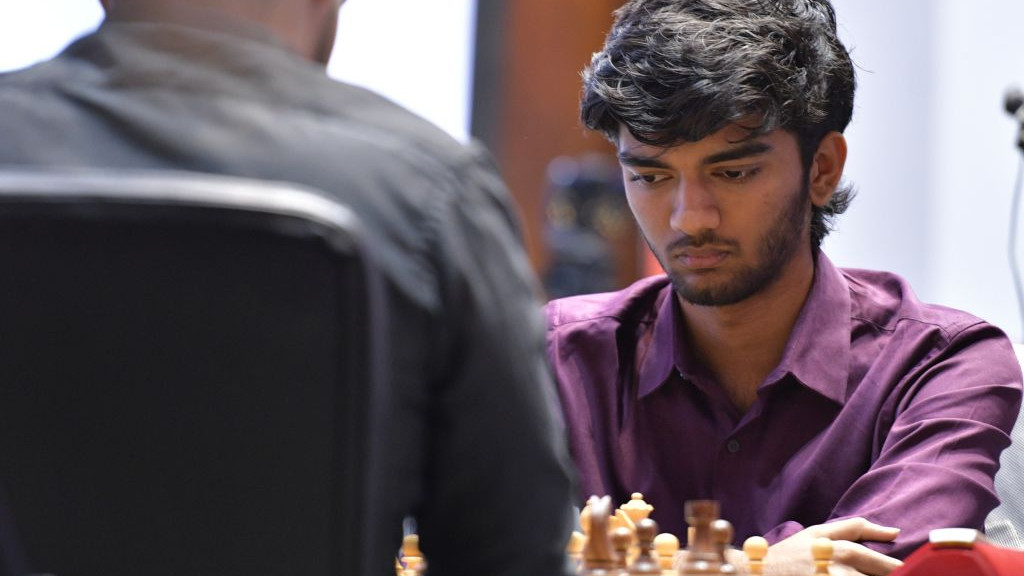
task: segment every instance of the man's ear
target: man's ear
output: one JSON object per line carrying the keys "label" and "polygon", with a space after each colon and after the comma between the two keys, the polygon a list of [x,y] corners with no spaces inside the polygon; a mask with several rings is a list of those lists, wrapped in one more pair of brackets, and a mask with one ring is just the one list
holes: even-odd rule
{"label": "man's ear", "polygon": [[821,208],[826,205],[839,185],[843,174],[847,153],[847,146],[845,138],[841,133],[833,131],[826,134],[822,139],[811,161],[811,168],[809,172],[809,187],[812,204]]}

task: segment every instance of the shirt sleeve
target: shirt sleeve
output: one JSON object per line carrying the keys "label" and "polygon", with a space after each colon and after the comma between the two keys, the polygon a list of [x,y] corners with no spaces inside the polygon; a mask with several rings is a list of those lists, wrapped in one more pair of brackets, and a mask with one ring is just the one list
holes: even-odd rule
{"label": "shirt sleeve", "polygon": [[462,192],[432,208],[436,236],[443,259],[436,264],[441,270],[441,315],[453,320],[438,326],[437,363],[442,377],[434,390],[436,411],[431,428],[427,494],[418,518],[419,535],[431,574],[555,575],[567,573],[565,546],[572,529],[572,478],[564,429],[559,420],[557,400],[545,357],[543,321],[538,288],[519,240],[517,227],[503,186],[495,171],[479,158],[463,170],[451,184]]}
{"label": "shirt sleeve", "polygon": [[[1021,405],[1021,370],[1008,340],[1002,332],[988,324],[978,323],[951,337],[948,343],[919,354],[920,360],[909,368],[906,376],[894,389],[877,426],[876,448],[870,469],[850,486],[834,508],[827,522],[859,516],[880,524],[902,529],[894,543],[865,543],[871,548],[902,559],[926,542],[931,529],[950,527],[983,529],[986,515],[998,504],[993,479],[999,467],[1000,453],[1010,444],[1010,434]],[[788,521],[766,534],[770,542],[781,540],[806,527]]]}

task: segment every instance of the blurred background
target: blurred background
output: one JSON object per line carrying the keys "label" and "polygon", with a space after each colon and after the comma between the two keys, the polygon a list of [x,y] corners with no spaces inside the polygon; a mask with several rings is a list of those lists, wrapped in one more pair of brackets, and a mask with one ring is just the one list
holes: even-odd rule
{"label": "blurred background", "polygon": [[[838,265],[890,270],[905,276],[924,300],[964,309],[999,325],[1018,343],[1024,335],[1009,262],[1011,203],[1022,152],[1015,147],[1019,126],[1003,109],[1006,89],[1024,83],[1024,3],[1007,0],[834,0],[842,36],[857,64],[859,85],[854,119],[847,133],[850,146],[846,178],[856,186],[858,196],[823,248]],[[336,50],[328,70],[332,76],[369,87],[416,111],[460,139],[478,138],[492,150],[519,207],[528,253],[550,296],[617,288],[654,271],[625,205],[611,146],[598,135],[585,134],[578,122],[579,72],[600,45],[621,0],[348,0],[342,10]],[[16,69],[50,57],[75,38],[98,25],[103,15],[96,0],[0,0],[0,70]]]}

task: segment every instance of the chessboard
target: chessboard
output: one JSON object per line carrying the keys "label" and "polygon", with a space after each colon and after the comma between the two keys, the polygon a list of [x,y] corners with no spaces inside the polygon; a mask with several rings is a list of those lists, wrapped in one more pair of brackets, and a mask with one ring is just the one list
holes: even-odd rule
{"label": "chessboard", "polygon": [[[712,500],[693,500],[684,504],[688,527],[685,548],[681,548],[680,540],[676,535],[659,532],[657,522],[649,517],[654,507],[644,501],[642,493],[633,493],[629,502],[613,508],[610,497],[591,497],[580,513],[580,531],[573,532],[567,545],[567,554],[577,574],[584,576],[638,575],[665,576],[763,574],[763,560],[768,550],[768,542],[757,536],[746,539],[741,550],[732,549],[733,527],[727,520],[719,518],[719,502]],[[404,538],[401,552],[396,559],[396,576],[418,576],[424,573],[427,561],[419,550],[417,534],[409,534]],[[808,576],[828,575],[834,546],[829,538],[819,538],[811,545],[814,569]]]}

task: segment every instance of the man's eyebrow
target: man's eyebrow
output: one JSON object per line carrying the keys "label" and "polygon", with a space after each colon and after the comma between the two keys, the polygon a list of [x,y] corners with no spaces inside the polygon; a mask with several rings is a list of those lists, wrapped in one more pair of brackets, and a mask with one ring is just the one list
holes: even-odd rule
{"label": "man's eyebrow", "polygon": [[656,157],[646,156],[640,156],[634,155],[626,151],[619,151],[617,156],[620,163],[627,166],[666,169],[670,168],[669,165]]}
{"label": "man's eyebrow", "polygon": [[[701,163],[706,166],[718,163],[746,158],[759,155],[772,150],[774,146],[762,141],[745,143],[730,149],[712,154],[702,159]],[[617,155],[619,161],[622,165],[645,168],[668,169],[672,166],[655,156],[634,155],[628,151],[620,151]]]}
{"label": "man's eyebrow", "polygon": [[744,143],[737,147],[710,155],[704,158],[701,163],[705,166],[722,162],[736,160],[759,155],[769,151],[773,148],[770,144],[762,141]]}

